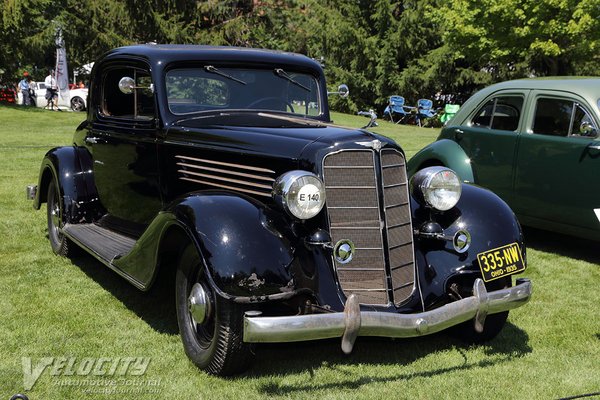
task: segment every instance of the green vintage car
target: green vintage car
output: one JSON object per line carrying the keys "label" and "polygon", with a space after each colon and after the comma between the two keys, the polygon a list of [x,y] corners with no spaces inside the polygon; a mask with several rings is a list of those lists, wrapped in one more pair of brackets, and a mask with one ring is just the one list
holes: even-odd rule
{"label": "green vintage car", "polygon": [[443,165],[455,170],[463,181],[475,183],[492,190],[507,202],[518,216],[522,224],[539,228],[600,241],[600,77],[556,77],[507,81],[490,86],[478,92],[468,100],[453,119],[448,122],[435,142],[421,150],[408,162],[408,170],[411,175],[422,168],[434,165]]}

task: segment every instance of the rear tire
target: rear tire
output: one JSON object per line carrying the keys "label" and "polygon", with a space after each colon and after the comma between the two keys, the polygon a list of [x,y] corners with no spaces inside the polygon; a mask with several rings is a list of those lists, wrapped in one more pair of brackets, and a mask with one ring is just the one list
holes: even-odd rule
{"label": "rear tire", "polygon": [[52,179],[48,185],[47,194],[47,217],[48,235],[51,246],[54,253],[61,256],[68,257],[72,255],[75,247],[73,243],[63,234],[61,230],[63,226],[63,211],[62,202],[60,198],[60,193],[55,179]]}
{"label": "rear tire", "polygon": [[[190,360],[198,367],[213,375],[226,376],[242,372],[247,369],[254,357],[254,345],[243,342],[243,308],[230,300],[222,297],[213,290],[207,278],[198,252],[193,245],[188,245],[181,254],[176,275],[176,304],[177,316],[181,339],[186,353]],[[198,323],[192,315],[190,302],[194,291],[198,288],[202,288],[208,303],[204,319]]]}

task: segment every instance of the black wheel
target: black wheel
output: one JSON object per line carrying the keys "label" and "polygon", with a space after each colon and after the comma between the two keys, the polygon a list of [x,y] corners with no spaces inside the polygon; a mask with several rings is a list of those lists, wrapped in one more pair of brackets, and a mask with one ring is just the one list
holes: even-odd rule
{"label": "black wheel", "polygon": [[227,299],[221,297],[213,291],[205,276],[200,257],[194,246],[190,245],[185,248],[181,254],[176,275],[176,306],[178,323],[181,337],[186,354],[195,365],[211,374],[225,376],[243,372],[248,367],[254,356],[253,345],[243,342],[242,338],[243,330],[243,308]]}
{"label": "black wheel", "polygon": [[67,257],[72,255],[74,248],[73,244],[61,231],[63,224],[63,214],[62,203],[60,199],[60,194],[55,180],[53,178],[48,185],[47,196],[47,216],[48,236],[53,251],[58,255]]}
{"label": "black wheel", "polygon": [[76,96],[72,98],[70,102],[71,106],[71,109],[74,111],[84,111],[85,109],[85,104],[84,100],[80,97],[78,96]]}
{"label": "black wheel", "polygon": [[[510,311],[505,311],[503,312],[487,315],[482,332],[477,332],[474,326],[474,322],[470,320],[457,325],[451,329],[451,333],[456,337],[470,344],[478,344],[486,342],[496,337],[502,330],[507,320]],[[512,282],[510,277],[491,282],[486,284],[486,289],[489,291],[507,288],[512,286]]]}
{"label": "black wheel", "polygon": [[251,109],[259,105],[264,103],[272,105],[277,104],[283,105],[285,106],[285,110],[286,112],[288,107],[292,113],[296,113],[291,103],[279,97],[274,96],[272,97],[267,97],[259,99],[249,104],[247,108]]}

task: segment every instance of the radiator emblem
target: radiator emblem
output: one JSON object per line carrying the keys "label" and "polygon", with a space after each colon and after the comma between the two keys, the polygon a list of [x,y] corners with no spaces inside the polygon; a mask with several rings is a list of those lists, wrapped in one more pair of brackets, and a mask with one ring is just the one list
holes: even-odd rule
{"label": "radiator emblem", "polygon": [[382,148],[383,144],[382,142],[376,139],[371,141],[356,142],[356,144],[374,149],[374,150],[378,151]]}

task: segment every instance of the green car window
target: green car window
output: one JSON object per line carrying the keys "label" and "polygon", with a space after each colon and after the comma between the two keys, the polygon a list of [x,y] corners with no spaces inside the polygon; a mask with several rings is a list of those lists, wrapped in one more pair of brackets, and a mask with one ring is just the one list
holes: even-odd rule
{"label": "green car window", "polygon": [[536,103],[535,114],[533,128],[533,133],[557,136],[568,136],[573,135],[582,136],[581,127],[586,124],[597,130],[588,112],[579,104],[571,100],[554,98],[539,98]]}
{"label": "green car window", "polygon": [[523,97],[519,96],[501,96],[490,100],[476,113],[471,125],[493,129],[509,131],[516,131],[518,127],[523,105]]}

